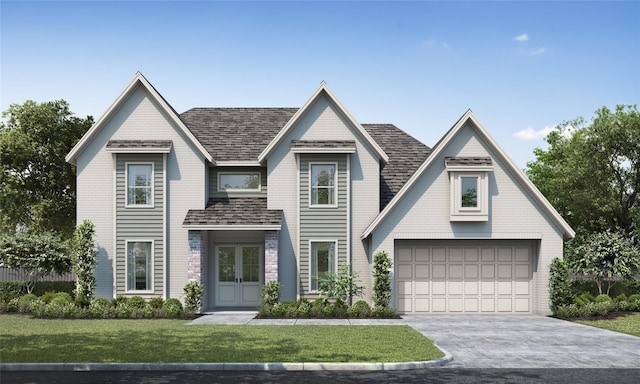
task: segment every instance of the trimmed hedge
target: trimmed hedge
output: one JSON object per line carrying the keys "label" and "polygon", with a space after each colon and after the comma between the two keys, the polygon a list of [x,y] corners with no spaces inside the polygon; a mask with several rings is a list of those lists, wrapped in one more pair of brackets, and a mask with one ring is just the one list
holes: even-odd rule
{"label": "trimmed hedge", "polygon": [[[72,295],[75,288],[75,281],[39,281],[35,286],[32,293],[37,296],[41,296],[47,292],[65,292]],[[18,295],[27,294],[25,282],[21,281],[0,281],[0,295],[7,293],[14,293]]]}
{"label": "trimmed hedge", "polygon": [[71,295],[67,292],[48,292],[39,297],[34,294],[18,296],[14,293],[0,296],[0,313],[17,313],[30,315],[43,318],[94,318],[111,319],[115,318],[123,319],[158,318],[181,318],[190,319],[194,317],[194,313],[184,309],[181,302],[175,298],[164,300],[160,298],[155,298],[148,301],[139,296],[125,297],[117,297],[111,301],[104,298],[95,298],[86,306],[81,306],[74,302]]}
{"label": "trimmed hedge", "polygon": [[599,316],[604,316],[612,312],[640,312],[640,294],[634,294],[628,297],[622,294],[613,299],[607,295],[599,295],[594,298],[590,293],[584,293],[576,298],[574,303],[566,305],[557,306],[552,313],[555,317],[567,319],[574,318],[587,318]]}
{"label": "trimmed hedge", "polygon": [[297,301],[287,300],[271,305],[264,305],[259,309],[257,317],[260,318],[397,318],[398,316],[394,308],[388,307],[377,307],[371,308],[367,302],[362,300],[358,301],[351,307],[339,299],[332,302],[324,298],[319,298],[311,302],[307,299],[303,298]]}

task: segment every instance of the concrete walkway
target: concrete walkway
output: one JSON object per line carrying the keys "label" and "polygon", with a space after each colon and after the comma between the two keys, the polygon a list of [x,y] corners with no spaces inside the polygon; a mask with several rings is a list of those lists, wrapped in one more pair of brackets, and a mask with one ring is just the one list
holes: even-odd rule
{"label": "concrete walkway", "polygon": [[453,361],[449,366],[472,368],[640,368],[640,337],[609,331],[548,317],[531,315],[408,315],[403,317],[406,323],[434,341],[453,356]]}

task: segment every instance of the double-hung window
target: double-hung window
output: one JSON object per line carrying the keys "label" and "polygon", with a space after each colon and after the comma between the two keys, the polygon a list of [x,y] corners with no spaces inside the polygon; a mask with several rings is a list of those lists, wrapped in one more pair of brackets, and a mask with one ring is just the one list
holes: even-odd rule
{"label": "double-hung window", "polygon": [[333,163],[310,163],[310,206],[337,206],[337,179],[337,164]]}
{"label": "double-hung window", "polygon": [[126,205],[130,207],[149,207],[153,206],[153,163],[144,163],[138,164],[128,163],[126,166],[126,182],[127,198]]}
{"label": "double-hung window", "polygon": [[318,287],[318,283],[317,279],[325,277],[330,272],[335,272],[336,241],[310,241],[310,287],[311,291],[317,291]]}
{"label": "double-hung window", "polygon": [[152,249],[153,241],[127,241],[127,291],[152,291],[152,267],[153,253]]}

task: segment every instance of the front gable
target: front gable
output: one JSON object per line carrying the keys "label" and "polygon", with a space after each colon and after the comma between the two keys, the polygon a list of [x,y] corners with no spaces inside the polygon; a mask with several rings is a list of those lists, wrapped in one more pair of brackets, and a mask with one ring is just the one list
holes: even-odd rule
{"label": "front gable", "polygon": [[[544,230],[538,229],[540,225],[549,227],[561,237],[570,238],[574,236],[574,232],[540,192],[517,167],[480,124],[469,110],[432,150],[431,154],[388,205],[362,234],[363,240],[376,232],[386,233],[395,232],[395,236],[453,238],[461,236],[539,238]],[[478,184],[479,198],[486,199],[486,216],[481,219],[456,219],[453,210],[457,194],[455,177],[467,175],[479,175],[479,182],[485,182],[480,177],[486,175],[486,188]],[[473,164],[473,159],[483,159],[487,163]]]}

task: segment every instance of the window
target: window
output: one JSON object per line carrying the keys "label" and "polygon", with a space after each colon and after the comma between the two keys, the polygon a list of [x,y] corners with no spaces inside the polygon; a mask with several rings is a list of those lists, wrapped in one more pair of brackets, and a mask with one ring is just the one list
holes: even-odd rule
{"label": "window", "polygon": [[310,206],[336,206],[336,172],[337,164],[310,164],[310,179]]}
{"label": "window", "polygon": [[458,171],[454,172],[450,172],[451,206],[451,221],[488,221],[489,192],[488,181],[488,172],[471,172]]}
{"label": "window", "polygon": [[460,201],[461,203],[460,208],[478,208],[478,176],[461,176],[460,179]]}
{"label": "window", "polygon": [[153,202],[152,198],[153,192],[153,164],[126,164],[127,198],[127,206],[152,206]]}
{"label": "window", "polygon": [[127,291],[152,291],[152,241],[131,241],[127,243]]}
{"label": "window", "polygon": [[218,191],[260,191],[261,187],[260,176],[260,172],[249,172],[245,173],[218,173]]}
{"label": "window", "polygon": [[335,252],[336,242],[311,242],[310,245],[311,252],[310,263],[311,261],[310,269],[311,273],[310,286],[311,291],[317,291],[318,287],[318,282],[316,278],[322,278],[329,272],[335,272]]}

